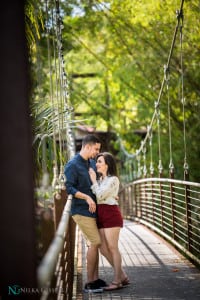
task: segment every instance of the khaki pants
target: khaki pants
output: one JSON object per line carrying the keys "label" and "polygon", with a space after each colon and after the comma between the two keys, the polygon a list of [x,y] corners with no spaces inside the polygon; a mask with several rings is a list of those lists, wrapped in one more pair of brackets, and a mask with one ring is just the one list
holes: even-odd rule
{"label": "khaki pants", "polygon": [[72,217],[76,223],[83,234],[87,242],[87,244],[88,246],[92,244],[93,245],[100,245],[101,243],[101,241],[99,233],[96,222],[96,218],[88,217],[80,215],[76,214],[78,215],[73,215]]}

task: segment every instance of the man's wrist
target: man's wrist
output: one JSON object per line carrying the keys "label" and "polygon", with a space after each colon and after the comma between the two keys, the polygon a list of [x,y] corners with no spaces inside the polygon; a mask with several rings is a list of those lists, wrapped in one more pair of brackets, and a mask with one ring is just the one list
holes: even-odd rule
{"label": "man's wrist", "polygon": [[88,201],[90,197],[87,195],[86,195],[84,199],[86,201]]}

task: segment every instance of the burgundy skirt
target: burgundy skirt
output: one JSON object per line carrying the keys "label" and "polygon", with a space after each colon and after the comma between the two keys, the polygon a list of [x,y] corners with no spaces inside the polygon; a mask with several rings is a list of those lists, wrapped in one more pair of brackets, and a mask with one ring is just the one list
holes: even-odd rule
{"label": "burgundy skirt", "polygon": [[123,227],[123,219],[119,208],[118,205],[99,204],[98,206],[97,204],[97,225],[99,229],[103,228],[122,227]]}

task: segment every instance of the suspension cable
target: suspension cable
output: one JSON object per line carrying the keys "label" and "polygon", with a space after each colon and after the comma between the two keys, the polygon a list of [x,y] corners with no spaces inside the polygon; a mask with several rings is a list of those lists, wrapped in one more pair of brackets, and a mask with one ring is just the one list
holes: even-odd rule
{"label": "suspension cable", "polygon": [[155,104],[156,114],[157,120],[157,124],[158,140],[158,148],[159,162],[158,167],[160,177],[161,176],[163,168],[162,164],[161,149],[161,145],[160,130],[160,111],[159,104],[157,101]]}
{"label": "suspension cable", "polygon": [[57,121],[58,131],[57,129],[59,140],[59,149],[60,165],[62,161],[62,153],[61,134],[61,123],[60,116],[61,108],[60,106],[62,102],[61,95],[61,81],[60,62],[60,56],[59,58],[60,50],[59,51],[60,43],[60,27],[59,10],[59,6],[57,7],[58,3],[56,0],[55,24],[55,28],[56,42],[56,46],[54,43],[54,63],[55,67],[56,85],[56,96],[57,116]]}
{"label": "suspension cable", "polygon": [[169,144],[169,155],[170,159],[169,168],[171,176],[174,172],[174,167],[172,155],[172,137],[171,120],[171,115],[170,102],[169,89],[170,73],[169,69],[166,68],[166,65],[164,68],[165,79],[166,83],[167,97],[168,117],[168,126]]}
{"label": "suspension cable", "polygon": [[[175,43],[178,30],[182,13],[183,3],[184,5],[184,0],[181,0],[180,10],[177,11],[177,24],[175,28],[173,37],[167,62],[166,67],[168,70],[171,60]],[[164,74],[160,90],[157,101],[157,105],[159,105],[163,91],[165,83],[165,76]],[[150,128],[152,128],[154,121],[157,116],[157,112],[155,110],[151,121],[150,125]],[[145,137],[144,142],[145,143],[146,143],[148,138],[148,131]],[[142,146],[137,150],[139,151],[138,153],[142,151]]]}
{"label": "suspension cable", "polygon": [[183,165],[184,170],[184,174],[186,178],[184,179],[188,179],[189,171],[189,166],[187,160],[187,151],[186,132],[186,126],[185,109],[185,105],[184,88],[184,84],[183,59],[183,31],[182,33],[183,25],[183,11],[181,15],[180,35],[180,55],[181,73],[181,96],[180,94],[182,105],[183,123],[183,134],[184,152],[184,167]]}
{"label": "suspension cable", "polygon": [[[48,0],[46,0],[46,22],[47,42],[48,62],[48,63],[50,78],[50,91],[49,91],[52,108],[53,114],[52,118],[53,138],[53,149],[54,161],[53,174],[52,187],[55,188],[58,186],[58,167],[57,158],[56,139],[56,124],[54,120],[55,112],[54,90],[53,85],[53,79],[52,62],[51,58],[52,54],[51,55],[50,39],[50,35],[51,29],[53,32],[53,25],[52,27],[53,21],[53,9],[51,6],[50,13],[50,18],[49,15],[49,6]],[[52,36],[53,48],[54,50],[54,40],[53,33],[52,31]]]}
{"label": "suspension cable", "polygon": [[63,68],[64,64],[62,52],[62,34],[63,24],[60,12],[60,9],[59,0],[55,0],[56,12],[56,20],[55,25],[56,31],[55,29],[57,41],[57,54],[58,66],[57,87],[57,99],[58,121],[58,128],[59,144],[60,164],[60,169],[59,180],[62,186],[64,187],[65,178],[64,177],[63,155],[64,143],[63,139],[64,119],[63,115],[64,113],[64,103],[63,82]]}
{"label": "suspension cable", "polygon": [[149,139],[150,155],[150,172],[152,178],[154,172],[153,159],[153,151],[152,146],[153,134],[151,129],[148,125],[148,133]]}

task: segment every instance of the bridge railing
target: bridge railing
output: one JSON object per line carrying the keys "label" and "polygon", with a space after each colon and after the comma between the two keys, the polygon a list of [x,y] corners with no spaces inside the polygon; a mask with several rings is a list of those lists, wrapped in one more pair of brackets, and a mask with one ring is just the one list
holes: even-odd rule
{"label": "bridge railing", "polygon": [[157,178],[149,178],[147,179],[140,179],[126,185],[120,190],[120,199],[119,199],[124,218],[135,219],[151,228],[169,241],[177,248],[195,263],[200,266],[200,183],[191,182],[171,179]]}
{"label": "bridge railing", "polygon": [[42,260],[38,268],[38,285],[40,289],[41,293],[40,299],[44,300],[47,299],[72,299],[73,294],[74,266],[75,247],[76,235],[76,225],[70,217],[71,200],[71,196],[68,196],[64,209],[53,240],[50,246]]}

